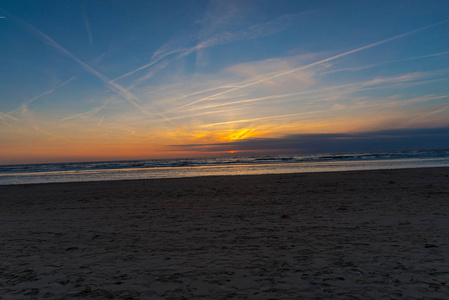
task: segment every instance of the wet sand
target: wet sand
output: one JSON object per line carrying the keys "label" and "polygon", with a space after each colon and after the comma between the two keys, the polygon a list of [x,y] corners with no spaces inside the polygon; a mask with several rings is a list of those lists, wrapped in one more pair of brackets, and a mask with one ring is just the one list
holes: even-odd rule
{"label": "wet sand", "polygon": [[0,186],[0,299],[87,299],[321,299],[445,299],[449,294],[449,168],[414,169],[247,176],[233,176],[129,181]]}

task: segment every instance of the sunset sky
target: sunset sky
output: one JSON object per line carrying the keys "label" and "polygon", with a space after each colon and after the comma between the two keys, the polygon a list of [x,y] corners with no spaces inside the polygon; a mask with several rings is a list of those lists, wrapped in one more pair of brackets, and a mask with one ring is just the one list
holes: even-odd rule
{"label": "sunset sky", "polygon": [[449,1],[310,1],[292,0],[150,1],[0,0],[0,164],[47,162],[191,157],[248,154],[449,148]]}

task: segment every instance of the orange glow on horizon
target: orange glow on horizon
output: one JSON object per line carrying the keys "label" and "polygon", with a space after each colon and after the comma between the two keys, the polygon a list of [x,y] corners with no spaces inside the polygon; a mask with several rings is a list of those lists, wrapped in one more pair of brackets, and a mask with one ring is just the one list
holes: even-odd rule
{"label": "orange glow on horizon", "polygon": [[[217,145],[257,138],[279,138],[293,134],[321,134],[347,132],[362,132],[382,129],[385,123],[398,127],[406,121],[406,117],[399,114],[385,112],[381,117],[375,113],[355,115],[343,114],[336,116],[295,120],[284,120],[253,122],[236,129],[236,124],[217,125],[206,128],[199,124],[189,129],[181,127],[177,130],[158,127],[149,129],[145,128],[140,130],[132,127],[122,127],[118,130],[114,130],[86,127],[79,131],[74,131],[69,123],[52,127],[52,123],[48,122],[45,127],[34,127],[3,136],[8,147],[0,148],[0,164],[32,163],[86,161],[98,161],[183,158],[207,157],[239,153],[256,154],[271,151],[264,149],[232,150],[221,147]],[[217,144],[216,152],[212,147],[206,146]],[[197,147],[184,147],[190,145],[197,145]],[[31,141],[25,145],[24,140]]]}
{"label": "orange glow on horizon", "polygon": [[256,136],[260,134],[255,133],[256,129],[240,129],[238,130],[229,130],[222,133],[219,133],[220,137],[219,136],[218,141],[223,142],[239,140],[255,137]]}
{"label": "orange glow on horizon", "polygon": [[[240,129],[226,129],[214,131],[202,131],[198,133],[191,137],[183,138],[188,140],[192,143],[220,143],[229,142],[246,139],[253,138],[267,134],[268,132],[264,130],[244,128]],[[185,135],[185,133],[181,133],[175,137],[179,140],[183,140],[182,135]]]}

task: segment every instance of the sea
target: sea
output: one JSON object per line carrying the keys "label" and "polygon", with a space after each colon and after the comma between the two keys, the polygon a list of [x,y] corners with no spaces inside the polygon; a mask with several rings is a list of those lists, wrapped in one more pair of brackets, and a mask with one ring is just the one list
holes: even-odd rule
{"label": "sea", "polygon": [[315,172],[329,172],[359,170],[390,169],[427,167],[449,167],[449,149],[439,150],[373,152],[331,153],[264,156],[244,156],[205,158],[144,160],[60,163],[10,165],[0,165],[0,185],[32,184],[66,182],[77,182],[123,180],[173,178],[207,176],[273,174]]}

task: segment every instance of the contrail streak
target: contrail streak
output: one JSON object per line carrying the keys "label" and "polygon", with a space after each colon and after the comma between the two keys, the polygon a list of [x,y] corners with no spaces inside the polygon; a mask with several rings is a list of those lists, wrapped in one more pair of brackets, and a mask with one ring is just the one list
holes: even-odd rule
{"label": "contrail streak", "polygon": [[250,122],[276,118],[281,118],[294,116],[303,115],[314,114],[318,113],[327,112],[335,110],[336,109],[329,109],[331,110],[326,110],[314,111],[297,113],[289,114],[279,115],[264,117],[249,119],[245,119],[233,121],[229,121],[216,123],[202,125],[199,127],[208,127],[220,125],[224,125],[236,123]]}
{"label": "contrail streak", "polygon": [[426,55],[408,58],[404,59],[389,61],[381,63],[374,64],[361,66],[357,67],[353,67],[338,69],[322,72],[319,74],[327,74],[344,71],[358,71],[367,69],[379,66],[384,65],[401,62],[416,60],[424,58],[435,57],[439,56],[448,55],[449,51],[445,51],[447,52],[443,52]]}
{"label": "contrail streak", "polygon": [[15,121],[19,121],[18,119],[6,114],[0,112],[0,120],[4,122],[4,123],[10,127],[11,127],[11,124],[5,119],[10,119]]}
{"label": "contrail streak", "polygon": [[260,83],[293,73],[302,70],[322,64],[345,56],[365,50],[392,41],[408,36],[413,34],[427,29],[433,27],[449,22],[449,19],[425,26],[415,30],[411,31],[380,41],[364,46],[330,57],[307,65],[296,68],[267,77],[259,80],[253,81],[244,85],[239,86],[204,98],[199,99],[190,103],[180,106],[171,110],[173,111],[205,101],[217,96],[218,96],[238,90],[259,84]]}
{"label": "contrail streak", "polygon": [[154,65],[160,61],[162,59],[174,53],[180,52],[182,50],[173,50],[173,51],[165,53],[159,57],[158,58],[154,58],[148,63],[134,70],[115,78],[111,81],[116,81],[123,78],[127,77],[141,70],[145,69]]}
{"label": "contrail streak", "polygon": [[172,126],[178,126],[172,123],[166,116],[150,108],[149,112],[147,108],[141,105],[139,99],[132,93],[127,89],[111,80],[85,63],[66,49],[53,40],[53,39],[25,21],[18,18],[8,13],[9,16],[16,20],[32,33],[36,34],[38,38],[42,40],[60,52],[80,65],[84,69],[88,72],[95,76],[106,84],[109,88],[111,90],[122,97],[133,105],[142,113],[148,115],[151,113],[159,117],[165,121]]}
{"label": "contrail streak", "polygon": [[[121,96],[132,104],[142,112],[147,114],[149,113],[146,108],[140,105],[136,96],[135,96],[130,92],[122,86],[114,82],[108,78],[85,63],[63,47],[56,42],[50,37],[34,27],[30,24],[14,16],[12,17],[20,22],[29,30],[35,34],[42,40],[57,50],[77,63],[88,72],[95,76],[105,83],[111,90]],[[153,111],[154,114],[164,117],[157,113]]]}
{"label": "contrail streak", "polygon": [[90,29],[90,24],[88,18],[86,5],[86,1],[83,1],[82,6],[83,17],[86,28],[87,33],[90,45],[92,45],[93,44],[91,28]]}
{"label": "contrail streak", "polygon": [[107,100],[100,106],[90,110],[89,111],[77,114],[61,119],[61,121],[64,121],[81,116],[87,115],[91,115],[99,111],[107,105],[111,100]]}
{"label": "contrail streak", "polygon": [[132,93],[127,90],[122,86],[114,82],[85,63],[61,46],[48,36],[38,30],[33,28],[35,33],[36,33],[48,43],[56,49],[76,62],[87,71],[95,76],[108,85],[111,90],[118,94],[131,103],[142,112],[147,112],[145,108],[143,107],[137,102],[138,100]]}
{"label": "contrail streak", "polygon": [[39,132],[44,133],[46,135],[50,136],[52,138],[61,140],[67,143],[73,143],[73,141],[64,137],[64,138],[61,137],[53,134],[47,131],[42,129],[35,124],[32,124],[34,129]]}
{"label": "contrail streak", "polygon": [[97,127],[100,126],[100,125],[102,122],[104,118],[104,116],[102,116],[102,117],[99,122],[98,121]]}
{"label": "contrail streak", "polygon": [[[225,86],[220,86],[206,89],[198,91],[193,92],[188,94],[183,95],[173,98],[167,98],[161,100],[172,102],[175,101],[182,99],[188,98],[196,95],[204,93],[221,89],[233,88],[236,85],[223,85]],[[167,111],[170,112],[171,112],[171,110]],[[178,94],[180,94],[179,92]]]}
{"label": "contrail streak", "polygon": [[188,55],[199,50],[229,43],[233,41],[240,40],[247,38],[255,38],[262,37],[273,34],[288,28],[293,21],[295,17],[299,17],[305,13],[299,14],[290,14],[279,17],[266,23],[257,24],[234,34],[227,33],[213,36],[208,39],[198,42],[195,46],[189,47],[179,47],[173,50],[168,51],[165,46],[154,52],[153,56],[150,62],[134,70],[113,79],[115,81],[129,76],[139,71],[152,66],[162,59],[176,53],[180,53],[172,59],[177,59]]}
{"label": "contrail streak", "polygon": [[[263,101],[271,99],[277,99],[295,96],[305,95],[310,94],[314,97],[318,97],[322,92],[330,92],[336,90],[347,89],[351,89],[351,92],[369,90],[383,88],[385,87],[385,85],[374,87],[365,87],[368,86],[372,86],[374,83],[372,79],[367,81],[359,82],[340,85],[332,86],[324,88],[313,89],[294,93],[286,94],[278,94],[255,98],[240,100],[212,105],[196,107],[183,111],[192,111],[201,110],[218,107],[236,104],[255,102]],[[391,77],[380,79],[375,84],[379,85],[380,84],[397,85],[398,79],[404,76],[398,77]],[[414,82],[416,84],[417,84],[443,80],[441,79],[434,79],[430,80]]]}
{"label": "contrail streak", "polygon": [[204,110],[218,107],[232,105],[246,103],[256,102],[268,100],[273,99],[279,99],[288,97],[295,96],[306,93],[307,92],[301,92],[297,93],[285,94],[280,94],[261,97],[235,101],[206,106],[193,108],[186,111],[191,111]]}
{"label": "contrail streak", "polygon": [[59,84],[55,87],[36,96],[28,100],[19,107],[7,113],[6,115],[9,115],[18,110],[26,110],[28,105],[35,101],[43,96],[50,94],[56,90],[57,89],[62,87],[66,85],[72,81],[77,77],[75,76],[74,76],[69,79]]}
{"label": "contrail streak", "polygon": [[167,61],[164,61],[159,63],[153,68],[145,75],[134,81],[131,85],[127,86],[128,91],[129,90],[133,89],[137,86],[142,82],[152,77],[159,71],[166,67],[167,63],[168,65]]}
{"label": "contrail streak", "polygon": [[434,114],[444,111],[449,109],[449,105],[447,106],[446,106],[437,110],[427,113],[426,113],[422,115],[407,121],[406,123],[409,123],[419,119],[421,119]]}

